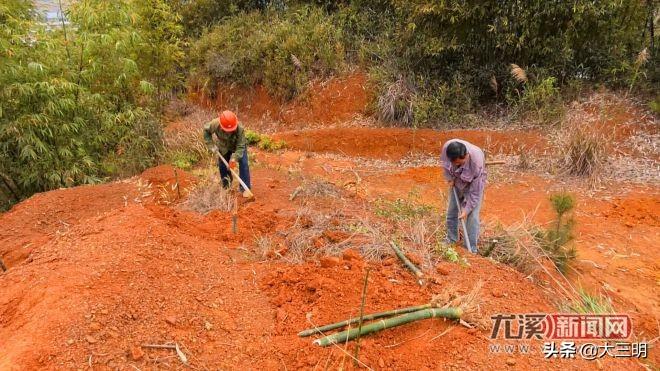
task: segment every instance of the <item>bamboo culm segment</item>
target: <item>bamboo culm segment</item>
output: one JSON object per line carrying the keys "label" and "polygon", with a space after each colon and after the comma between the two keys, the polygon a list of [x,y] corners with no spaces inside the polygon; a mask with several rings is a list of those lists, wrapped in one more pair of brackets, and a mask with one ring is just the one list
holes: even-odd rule
{"label": "bamboo culm segment", "polygon": [[[363,321],[368,321],[381,318],[394,316],[407,313],[419,311],[424,309],[431,308],[430,304],[421,305],[397,309],[388,311],[369,314],[363,316]],[[307,337],[318,333],[319,334],[339,328],[345,327],[359,322],[359,316],[348,320],[326,325],[317,328],[307,329],[298,334],[299,337]]]}
{"label": "bamboo culm segment", "polygon": [[423,274],[421,270],[414,265],[406,256],[395,243],[391,241],[390,243],[392,248],[401,261],[420,279],[423,278]]}
{"label": "bamboo culm segment", "polygon": [[337,333],[315,340],[314,344],[324,347],[329,345],[342,343],[353,339],[357,337],[358,333],[362,336],[375,332],[406,324],[412,322],[425,319],[439,317],[454,319],[459,319],[462,314],[461,308],[430,308],[401,315],[396,317],[384,319],[374,322],[362,327],[361,331],[355,328]]}

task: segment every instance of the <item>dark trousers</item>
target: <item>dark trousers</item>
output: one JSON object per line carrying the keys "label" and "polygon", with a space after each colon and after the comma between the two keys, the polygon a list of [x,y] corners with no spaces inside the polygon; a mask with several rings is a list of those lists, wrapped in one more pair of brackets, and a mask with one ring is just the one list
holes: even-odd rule
{"label": "dark trousers", "polygon": [[[243,157],[238,160],[239,172],[239,177],[251,190],[250,176],[248,158],[248,153],[247,148],[244,152]],[[222,159],[218,159],[218,165],[220,174],[224,188],[228,188],[233,178],[232,174],[221,160]],[[233,152],[229,152],[223,156],[228,163],[231,158]],[[244,191],[243,187],[241,185],[239,190]]]}

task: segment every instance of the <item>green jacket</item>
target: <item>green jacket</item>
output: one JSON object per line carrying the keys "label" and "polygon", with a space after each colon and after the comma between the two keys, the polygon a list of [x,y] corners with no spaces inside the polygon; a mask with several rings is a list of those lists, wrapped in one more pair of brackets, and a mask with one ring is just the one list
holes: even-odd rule
{"label": "green jacket", "polygon": [[220,127],[219,119],[217,118],[204,125],[204,139],[210,151],[214,145],[213,134],[215,134],[216,138],[215,144],[220,154],[225,155],[230,152],[233,152],[232,158],[237,161],[242,158],[246,150],[247,144],[244,129],[240,124],[234,132],[230,133],[224,132]]}

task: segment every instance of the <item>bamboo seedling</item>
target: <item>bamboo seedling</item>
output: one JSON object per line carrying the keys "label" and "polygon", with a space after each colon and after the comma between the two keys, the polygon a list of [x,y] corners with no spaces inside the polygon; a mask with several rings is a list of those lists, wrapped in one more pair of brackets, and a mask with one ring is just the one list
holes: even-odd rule
{"label": "bamboo seedling", "polygon": [[355,328],[340,332],[314,340],[313,344],[325,347],[329,345],[336,344],[352,340],[359,336],[363,336],[372,333],[399,326],[412,322],[426,319],[439,317],[453,319],[460,319],[463,311],[459,308],[429,308],[421,310],[386,319],[382,319],[364,326],[360,329]]}
{"label": "bamboo seedling", "polygon": [[[362,317],[363,321],[368,321],[382,318],[391,317],[403,314],[419,311],[424,309],[431,308],[431,304],[425,304],[423,305],[413,306],[365,315]],[[335,323],[309,329],[302,331],[297,335],[300,337],[307,337],[316,334],[322,334],[325,332],[355,324],[359,322],[360,318],[356,317],[351,319]]]}
{"label": "bamboo seedling", "polygon": [[420,269],[413,264],[393,241],[390,241],[391,246],[395,253],[408,269],[410,269],[418,279],[418,283],[422,286],[424,285],[424,275]]}

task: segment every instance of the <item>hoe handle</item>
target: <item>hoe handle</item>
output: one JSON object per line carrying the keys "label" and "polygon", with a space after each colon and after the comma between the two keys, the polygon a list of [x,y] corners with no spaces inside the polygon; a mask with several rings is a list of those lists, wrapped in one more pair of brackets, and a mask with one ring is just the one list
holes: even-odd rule
{"label": "hoe handle", "polygon": [[[459,218],[462,226],[463,231],[464,239],[469,251],[473,253],[476,253],[476,251],[473,251],[471,244],[469,240],[465,219]],[[459,216],[462,210],[461,209],[460,202],[456,192],[456,190],[454,186],[452,186],[453,195],[455,199],[459,213]]]}
{"label": "hoe handle", "polygon": [[248,192],[250,197],[254,196],[251,190],[246,185],[237,173],[231,168],[230,167],[228,163],[221,154],[218,156],[225,165],[229,171],[233,174],[234,178],[238,180],[242,187]]}

